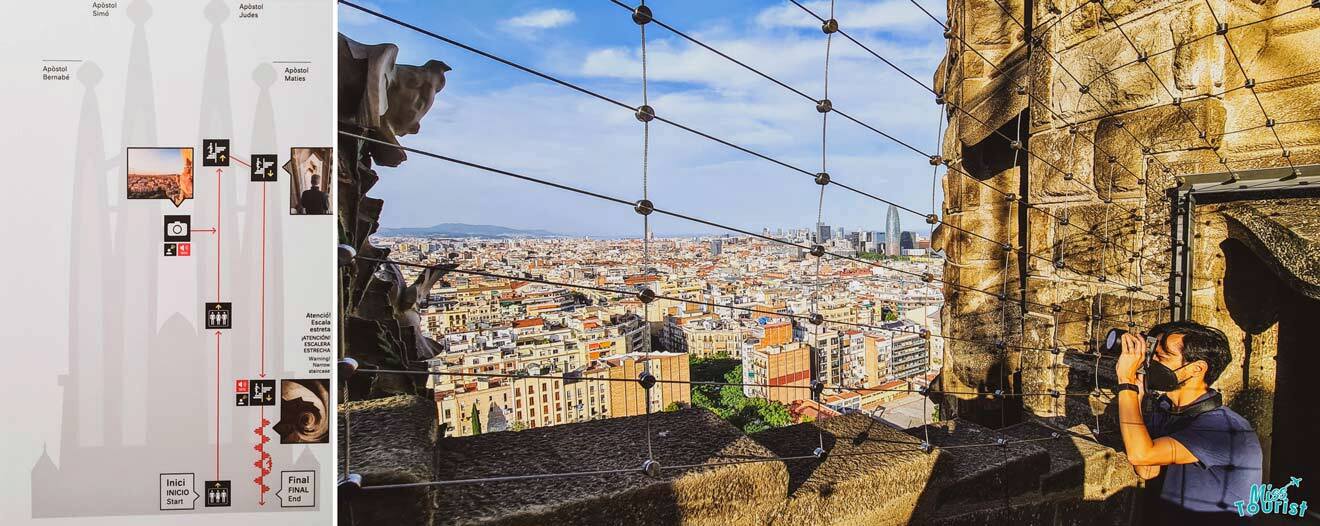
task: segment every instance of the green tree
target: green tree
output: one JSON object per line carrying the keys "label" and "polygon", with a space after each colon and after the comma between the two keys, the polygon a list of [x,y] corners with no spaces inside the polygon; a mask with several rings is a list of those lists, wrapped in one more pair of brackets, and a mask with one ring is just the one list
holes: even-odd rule
{"label": "green tree", "polygon": [[690,378],[695,381],[719,381],[728,372],[740,364],[740,360],[732,358],[723,357],[701,358],[693,356],[689,359]]}
{"label": "green tree", "polygon": [[743,427],[744,432],[749,434],[754,433],[768,429],[771,427],[763,421],[759,419],[746,423]]}
{"label": "green tree", "polygon": [[475,401],[472,408],[472,434],[477,435],[481,434],[482,430],[479,416],[480,416],[479,409]]}
{"label": "green tree", "polygon": [[747,399],[740,386],[728,385],[720,388],[720,403],[727,408],[736,412],[741,410],[747,404]]}
{"label": "green tree", "polygon": [[723,377],[724,381],[728,383],[741,383],[743,375],[743,368],[741,364],[739,364],[724,374]]}
{"label": "green tree", "polygon": [[703,408],[714,411],[715,405],[707,394],[704,388],[705,386],[695,386],[692,391],[691,398],[694,406]]}
{"label": "green tree", "polygon": [[[792,417],[787,407],[780,403],[760,398],[750,398],[745,395],[741,385],[694,385],[691,392],[692,407],[705,408],[749,434],[775,427],[780,427],[793,424]],[[743,382],[743,368],[737,360],[709,359],[692,358],[690,362],[692,380],[715,381],[736,384]]]}
{"label": "green tree", "polygon": [[793,424],[793,420],[787,406],[777,402],[761,399],[755,399],[758,403],[758,409],[760,420],[764,421],[769,427],[780,427]]}

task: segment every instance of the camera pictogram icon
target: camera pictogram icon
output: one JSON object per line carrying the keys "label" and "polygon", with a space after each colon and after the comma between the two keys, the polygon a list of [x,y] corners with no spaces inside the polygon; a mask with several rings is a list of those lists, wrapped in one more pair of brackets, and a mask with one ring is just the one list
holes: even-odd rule
{"label": "camera pictogram icon", "polygon": [[189,242],[191,239],[191,217],[188,215],[165,215],[163,220],[164,226],[164,242]]}

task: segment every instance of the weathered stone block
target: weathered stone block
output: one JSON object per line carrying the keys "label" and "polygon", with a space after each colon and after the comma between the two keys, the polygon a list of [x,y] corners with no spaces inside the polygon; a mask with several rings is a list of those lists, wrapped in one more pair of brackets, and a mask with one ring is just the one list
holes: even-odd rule
{"label": "weathered stone block", "polygon": [[1142,331],[1151,326],[1167,319],[1167,311],[1164,304],[1139,293],[1110,292],[1097,295],[1098,313],[1102,318],[1096,322],[1098,333],[1103,333],[1112,328],[1116,328],[1132,331]]}
{"label": "weathered stone block", "polygon": [[[979,143],[1011,121],[1015,120],[1027,105],[1028,98],[1025,94],[1018,94],[1017,89],[1025,80],[1026,75],[1021,72],[1030,66],[1025,60],[1025,48],[1017,48],[1012,55],[999,65],[1000,71],[996,71],[986,83],[969,92],[969,97],[961,101],[960,109],[951,110],[958,117],[963,119],[960,138],[966,145]],[[979,57],[969,53],[976,61],[981,61]]]}
{"label": "weathered stone block", "polygon": [[[1320,123],[1309,119],[1320,113],[1320,72],[1320,54],[1313,52],[1316,28],[1320,28],[1320,13],[1307,13],[1310,17],[1298,17],[1303,21],[1309,18],[1310,28],[1302,27],[1297,32],[1289,34],[1272,33],[1263,49],[1251,50],[1253,63],[1247,67],[1257,83],[1255,91],[1270,115],[1280,123],[1295,122],[1277,128],[1286,143],[1293,144],[1305,143],[1304,138],[1315,137]],[[1247,105],[1239,112],[1247,122],[1234,122],[1230,129],[1234,130],[1262,123],[1264,118],[1259,109],[1250,107],[1256,103],[1249,93],[1234,93],[1226,96],[1235,110],[1239,107],[1235,99],[1242,98]],[[1274,141],[1271,133],[1266,141]],[[1238,41],[1235,31],[1235,50]]]}
{"label": "weathered stone block", "polygon": [[972,178],[960,162],[951,166],[945,179],[946,205],[953,214],[976,209],[982,201],[981,194],[985,190],[982,185]]}
{"label": "weathered stone block", "polygon": [[[1150,71],[1139,65],[1117,66],[1135,61],[1137,53],[1119,31],[1106,31],[1094,37],[1086,39],[1073,47],[1056,55],[1067,75],[1055,75],[1052,101],[1055,112],[1071,122],[1087,121],[1102,115],[1113,114],[1155,104],[1162,98],[1168,100],[1168,95]],[[1172,46],[1156,36],[1168,33],[1150,31],[1158,22],[1149,17],[1133,23],[1133,27],[1125,28],[1130,35],[1140,35],[1137,45],[1143,48],[1166,49]],[[1160,61],[1169,62],[1169,58],[1161,56],[1150,59],[1158,71]]]}
{"label": "weathered stone block", "polygon": [[1216,99],[1203,99],[1175,106],[1170,104],[1101,119],[1095,134],[1094,160],[1095,190],[1099,196],[1116,198],[1136,192],[1143,186],[1147,155],[1169,151],[1209,148],[1224,131],[1226,113],[1223,104]]}
{"label": "weathered stone block", "polygon": [[1016,243],[1016,215],[1010,207],[1001,204],[997,206],[986,206],[976,210],[963,212],[950,219],[946,218],[957,229],[951,228],[948,233],[951,253],[962,264],[986,263],[989,267],[1002,267],[1004,256],[1001,240],[1009,240]]}
{"label": "weathered stone block", "polygon": [[1191,3],[1167,19],[1167,26],[1173,45],[1172,81],[1181,92],[1192,94],[1205,94],[1224,86],[1224,78],[1226,51],[1223,47],[1222,39],[1202,37],[1215,31],[1215,18],[1204,3]]}
{"label": "weathered stone block", "polygon": [[[1061,354],[1057,355],[1049,353],[1029,353],[1023,355],[1024,360],[1036,360],[1042,362],[1041,367],[1023,367],[1023,393],[1034,393],[1023,396],[1024,410],[1037,417],[1044,418],[1054,418],[1066,416],[1066,404],[1069,387],[1068,366],[1063,363]],[[1053,392],[1059,393],[1056,397]]]}
{"label": "weathered stone block", "polygon": [[[434,402],[418,396],[395,396],[358,402],[342,403],[338,409],[338,436],[349,438],[337,442],[340,458],[347,454],[346,444],[352,443],[351,470],[363,477],[364,486],[425,482],[433,480],[434,473],[430,458],[437,438],[436,409]],[[420,487],[370,493],[370,498],[361,497],[352,502],[355,519],[368,524],[393,524],[429,526],[434,519],[437,491],[433,488]],[[351,423],[351,437],[346,431],[346,422]]]}
{"label": "weathered stone block", "polygon": [[1076,299],[1060,302],[1062,311],[1056,315],[1056,324],[1055,333],[1059,345],[1069,349],[1082,350],[1087,350],[1091,348],[1093,338],[1090,312],[1093,299],[1089,297],[1084,297]]}
{"label": "weathered stone block", "polygon": [[[690,409],[642,416],[618,418],[512,432],[504,432],[440,440],[435,449],[434,461],[439,481],[522,474],[555,473],[634,468],[635,472],[580,476],[557,482],[541,480],[520,480],[440,487],[435,524],[545,524],[584,523],[671,524],[679,521],[695,524],[766,524],[770,510],[782,503],[789,476],[784,462],[775,461],[735,464],[720,463],[753,458],[772,458],[774,453],[743,435],[741,431],[704,409]],[[652,430],[652,447],[661,466],[710,465],[705,467],[664,471],[655,479],[641,473],[642,462],[647,458],[646,430]],[[430,454],[416,457],[416,461],[431,462]],[[802,447],[807,455],[814,445],[806,442]]]}
{"label": "weathered stone block", "polygon": [[1137,231],[1136,222],[1128,220],[1131,213],[1121,210],[1120,205],[1089,204],[1061,208],[1056,215],[1069,221],[1067,225],[1055,224],[1055,237],[1060,245],[1055,249],[1066,266],[1067,271],[1061,273],[1069,277],[1069,271],[1079,279],[1094,281],[1103,275],[1118,277],[1131,275],[1129,258],[1134,257],[1131,248],[1139,243],[1135,238]]}
{"label": "weathered stone block", "polygon": [[1047,450],[1051,462],[1048,472],[1041,477],[1041,491],[1045,493],[1074,493],[1081,486],[1083,498],[1087,500],[1105,500],[1124,488],[1136,488],[1138,480],[1125,454],[1080,436],[1058,431],[1058,438],[1054,439],[1055,429],[1033,422],[1025,422],[1000,431],[1021,440],[1040,440],[1037,445]]}
{"label": "weathered stone block", "polygon": [[1131,22],[1123,20],[1126,16],[1142,9],[1153,7],[1160,4],[1167,3],[1169,1],[1159,2],[1144,1],[1132,0],[1110,0],[1103,3],[1103,9],[1101,10],[1100,19],[1102,23],[1110,25],[1121,22]]}
{"label": "weathered stone block", "polygon": [[1046,56],[1045,52],[1054,49],[1057,43],[1057,35],[1053,32],[1047,31],[1043,32],[1037,31],[1033,35],[1039,38],[1039,43],[1035,45],[1030,57],[1030,76],[1026,78],[1017,78],[1018,82],[1025,85],[1030,94],[1028,103],[1031,117],[1030,123],[1033,136],[1036,132],[1061,125],[1055,121],[1056,117],[1050,112],[1049,101],[1053,98],[1052,83],[1045,80],[1053,77],[1056,73],[1056,63]]}
{"label": "weathered stone block", "polygon": [[[1013,443],[1010,437],[993,430],[963,420],[951,420],[908,429],[906,434],[924,439],[928,436],[931,444],[943,449],[944,454],[936,466],[936,487],[927,489],[938,491],[938,496],[931,502],[932,510],[966,505],[973,502],[1001,499],[1038,490],[1041,475],[1048,471],[1049,457],[1045,450],[1032,443]],[[999,438],[1010,441],[1002,446],[994,446]]]}
{"label": "weathered stone block", "polygon": [[[1061,23],[1057,24],[1055,31],[1060,32],[1060,49],[1070,48],[1083,41],[1092,38],[1100,33],[1099,22],[1100,7],[1089,0],[1068,0],[1063,2],[1062,13],[1072,12],[1073,14],[1064,19]],[[1076,9],[1079,3],[1085,4],[1080,9]]]}
{"label": "weathered stone block", "polygon": [[1021,28],[1004,13],[1005,9],[1012,13],[1022,13],[1022,0],[1000,0],[1000,6],[993,2],[970,2],[963,5],[964,13],[959,19],[965,30],[963,37],[968,44],[975,46],[978,50],[987,47],[1005,47],[1021,41]]}
{"label": "weathered stone block", "polygon": [[1022,346],[1028,348],[1017,351],[1020,361],[1021,378],[1020,379],[1021,393],[1038,393],[1023,396],[1023,408],[1034,415],[1044,417],[1062,416],[1064,409],[1062,396],[1053,396],[1047,393],[1057,392],[1062,393],[1066,392],[1068,383],[1067,368],[1062,361],[1062,354],[1051,352],[1055,345],[1054,331],[1056,325],[1053,313],[1038,313],[1032,312],[1024,320],[1026,326],[1022,340]]}
{"label": "weathered stone block", "polygon": [[1056,242],[1054,238],[1055,232],[1052,226],[1054,220],[1049,214],[1054,213],[1042,206],[1033,206],[1028,212],[1028,239],[1027,250],[1029,255],[1027,259],[1027,271],[1030,276],[1037,277],[1043,277],[1052,276],[1055,271],[1053,264],[1054,257],[1053,248]]}
{"label": "weathered stone block", "polygon": [[926,487],[936,484],[936,466],[946,461],[947,452],[939,449],[926,454],[918,449],[920,440],[862,414],[851,414],[810,423],[763,431],[749,436],[779,456],[799,456],[807,454],[823,441],[826,454],[823,460],[805,459],[784,462],[789,474],[787,497],[771,514],[773,524],[906,524],[927,494]]}
{"label": "weathered stone block", "polygon": [[[948,299],[945,312],[952,318],[957,319],[956,329],[945,333],[952,338],[946,340],[944,378],[944,389],[948,391],[984,391],[1008,387],[1010,370],[1017,368],[1010,358],[1016,355],[1006,345],[1016,345],[1021,339],[1019,324],[1010,322],[1020,316],[1015,289],[1010,288],[1006,301],[1000,302],[997,297],[976,292],[964,292]],[[1004,349],[997,348],[995,344],[1001,340],[1006,344]],[[957,398],[974,398],[957,394]]]}
{"label": "weathered stone block", "polygon": [[1033,135],[1030,140],[1030,147],[1035,154],[1030,160],[1029,197],[1032,203],[1051,203],[1087,200],[1094,198],[1092,168],[1093,148],[1091,143],[1095,128],[1091,125],[1081,125],[1074,134],[1067,128],[1046,131]]}

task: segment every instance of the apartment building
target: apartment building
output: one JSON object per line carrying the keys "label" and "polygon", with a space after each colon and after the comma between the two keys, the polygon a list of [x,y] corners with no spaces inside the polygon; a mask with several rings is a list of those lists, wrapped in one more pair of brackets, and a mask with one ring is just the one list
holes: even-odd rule
{"label": "apartment building", "polygon": [[812,347],[802,342],[788,342],[763,347],[753,344],[744,346],[742,354],[743,380],[746,384],[743,389],[746,396],[763,398],[788,405],[795,400],[810,398],[810,390],[805,388],[810,386],[812,366]]}

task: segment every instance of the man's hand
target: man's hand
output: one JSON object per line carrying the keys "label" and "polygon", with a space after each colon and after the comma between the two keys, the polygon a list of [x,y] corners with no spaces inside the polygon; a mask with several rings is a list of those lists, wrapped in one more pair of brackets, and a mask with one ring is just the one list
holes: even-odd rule
{"label": "man's hand", "polygon": [[1144,339],[1132,333],[1124,333],[1121,338],[1122,346],[1122,352],[1116,363],[1116,375],[1119,383],[1138,383],[1137,372],[1141,367],[1145,359]]}

